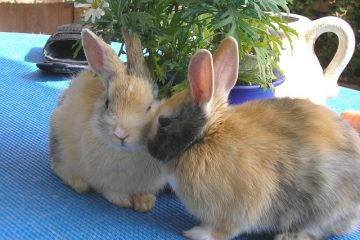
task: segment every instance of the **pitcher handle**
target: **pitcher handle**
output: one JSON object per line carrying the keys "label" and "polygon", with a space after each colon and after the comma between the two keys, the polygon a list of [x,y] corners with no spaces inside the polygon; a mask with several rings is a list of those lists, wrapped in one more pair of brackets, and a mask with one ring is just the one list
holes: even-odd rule
{"label": "pitcher handle", "polygon": [[355,48],[355,38],[353,30],[347,22],[340,18],[331,16],[328,16],[312,21],[312,24],[310,28],[307,32],[306,36],[312,47],[314,49],[315,42],[318,37],[322,34],[327,32],[331,32],[336,34],[338,38],[339,42],[337,50],[333,58],[329,64],[323,72],[328,91],[328,95],[329,97],[338,95],[338,87],[337,83],[338,79],[345,68],[349,62],[354,52]]}

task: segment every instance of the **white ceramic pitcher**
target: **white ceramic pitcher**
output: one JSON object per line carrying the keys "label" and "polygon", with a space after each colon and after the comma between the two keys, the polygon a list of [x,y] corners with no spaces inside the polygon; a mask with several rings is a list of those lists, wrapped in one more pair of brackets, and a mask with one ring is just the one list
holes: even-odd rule
{"label": "white ceramic pitcher", "polygon": [[[354,51],[355,45],[355,39],[353,31],[349,24],[345,21],[337,17],[325,17],[312,21],[304,16],[293,14],[284,14],[285,19],[289,21],[289,26],[298,32],[298,36],[292,36],[292,50],[288,39],[282,35],[282,48],[279,65],[282,70],[285,77],[285,82],[276,88],[275,97],[284,97],[307,98],[316,103],[321,104],[325,104],[327,99],[337,95],[339,90],[337,82],[340,75],[349,62]],[[336,53],[329,65],[323,70],[314,51],[315,42],[318,37],[325,32],[333,32],[338,36],[339,42]]]}

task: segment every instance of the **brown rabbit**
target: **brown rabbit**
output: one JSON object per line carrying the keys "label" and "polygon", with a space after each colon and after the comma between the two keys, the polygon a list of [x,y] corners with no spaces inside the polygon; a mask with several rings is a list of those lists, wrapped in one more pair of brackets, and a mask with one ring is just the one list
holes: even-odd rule
{"label": "brown rabbit", "polygon": [[256,101],[233,107],[227,105],[227,97],[237,78],[238,48],[236,40],[227,37],[222,43],[213,57],[207,50],[200,50],[191,60],[188,71],[189,89],[171,97],[160,106],[154,119],[148,142],[148,147],[151,154],[164,163],[168,181],[188,210],[201,220],[201,225],[184,232],[185,236],[191,239],[205,240],[216,239],[229,239],[243,233],[263,232],[267,231],[276,233],[275,239],[280,240],[320,239],[328,235],[345,233],[354,229],[360,214],[360,138],[352,128],[333,112],[322,106],[313,104],[309,101],[288,98]]}
{"label": "brown rabbit", "polygon": [[65,182],[78,192],[85,192],[92,188],[103,195],[108,201],[123,207],[133,207],[139,211],[148,211],[154,206],[155,200],[154,194],[165,184],[165,180],[160,170],[160,163],[153,159],[147,151],[145,145],[145,137],[156,106],[154,87],[148,78],[139,40],[135,34],[124,32],[128,54],[128,66],[126,67],[111,48],[97,36],[89,30],[85,29],[82,33],[82,41],[85,53],[91,69],[85,71],[71,81],[70,87],[66,90],[57,108],[53,113],[51,121],[50,155],[53,171]]}

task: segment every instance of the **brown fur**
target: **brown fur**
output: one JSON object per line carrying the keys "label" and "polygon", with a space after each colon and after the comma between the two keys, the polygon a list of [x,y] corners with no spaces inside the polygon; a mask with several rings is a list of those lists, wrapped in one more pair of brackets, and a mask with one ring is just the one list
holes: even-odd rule
{"label": "brown fur", "polygon": [[[349,148],[350,141],[349,136],[343,133],[343,123],[339,121],[329,122],[329,118],[335,118],[334,114],[305,100],[282,100],[285,105],[278,109],[274,109],[269,102],[258,101],[227,110],[220,117],[215,113],[222,112],[217,109],[212,117],[216,119],[214,125],[209,126],[203,138],[202,142],[190,149],[176,161],[176,166],[172,169],[178,182],[178,193],[190,211],[201,219],[206,219],[208,224],[217,225],[239,215],[255,226],[260,217],[273,205],[272,200],[277,193],[278,183],[282,181],[293,182],[297,164],[307,164],[288,161],[288,154],[296,151],[299,146],[291,144],[294,142],[316,148],[324,154],[338,148]],[[287,111],[281,112],[282,109],[294,109],[293,103],[298,105],[309,113],[304,120],[297,114],[290,120]],[[312,153],[304,151],[300,157],[304,162],[308,159],[307,155]],[[352,140],[360,144],[358,137],[352,134]],[[284,171],[278,173],[276,167],[281,164]],[[308,127],[308,129],[296,129],[297,124]],[[174,108],[170,103],[165,103],[164,108]],[[286,138],[283,131],[288,131],[290,135]],[[241,209],[241,212],[234,212],[234,209]],[[360,164],[360,159],[353,160]],[[287,117],[288,121],[281,121]],[[359,147],[356,154],[360,154]],[[199,199],[198,203],[193,199]],[[211,217],[215,215],[216,220]]]}
{"label": "brown fur", "polygon": [[[50,158],[53,170],[64,182],[78,192],[85,192],[92,188],[100,193],[112,203],[125,207],[133,207],[139,211],[148,211],[155,205],[155,193],[163,187],[164,179],[160,170],[160,165],[149,155],[144,146],[148,125],[152,118],[156,105],[153,94],[153,87],[149,79],[129,73],[126,68],[109,46],[88,30],[85,35],[84,49],[91,67],[72,80],[59,106],[54,110],[51,120]],[[116,133],[119,128],[127,137],[120,141]],[[129,51],[137,51],[133,45]],[[98,51],[92,50],[97,47]]]}
{"label": "brown fur", "polygon": [[[229,107],[226,100],[229,89],[234,83],[233,74],[223,75],[215,68],[215,76],[221,76],[223,81],[233,81],[222,84],[215,84],[214,97],[204,102],[198,101],[207,88],[201,88],[209,80],[206,72],[192,84],[202,83],[168,99],[159,108],[151,129],[148,145],[150,152],[161,160],[168,161],[165,168],[171,185],[188,210],[202,221],[201,225],[183,233],[190,239],[229,239],[241,233],[271,231],[279,234],[276,239],[292,240],[299,239],[319,239],[326,236],[350,231],[360,216],[360,139],[357,133],[333,112],[322,106],[314,104],[307,100],[285,98],[250,102],[236,107]],[[169,159],[163,149],[165,144],[187,146],[176,153],[174,159]],[[203,51],[196,61],[190,63],[189,68],[193,71],[196,66],[207,67],[202,63],[197,65],[199,59],[208,58]],[[191,116],[195,119],[206,118],[205,122],[199,121],[200,126],[189,124],[184,116]],[[171,119],[170,127],[162,127],[157,120],[161,117]],[[181,128],[185,134],[192,134],[193,138],[182,138]],[[208,65],[208,74],[213,69]],[[189,78],[191,82],[194,76],[190,74]],[[192,142],[183,143],[187,139]],[[202,113],[196,110],[202,108]]]}

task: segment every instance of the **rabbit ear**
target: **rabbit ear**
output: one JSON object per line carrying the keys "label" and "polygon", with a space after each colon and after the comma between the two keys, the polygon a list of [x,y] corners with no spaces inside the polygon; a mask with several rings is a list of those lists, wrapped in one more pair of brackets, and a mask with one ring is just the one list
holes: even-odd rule
{"label": "rabbit ear", "polygon": [[236,39],[232,37],[227,37],[221,42],[214,55],[214,75],[215,85],[216,91],[220,91],[227,96],[235,84],[238,76],[239,64],[239,59],[238,44]]}
{"label": "rabbit ear", "polygon": [[142,49],[141,41],[140,40],[138,36],[135,32],[130,32],[126,30],[123,30],[122,32],[126,48],[127,60],[127,66],[130,74],[134,75],[148,79],[149,78],[149,74],[147,66],[145,62],[144,55]]}
{"label": "rabbit ear", "polygon": [[212,99],[214,88],[214,77],[212,55],[208,50],[202,49],[195,54],[191,60],[189,64],[188,71],[188,78],[189,80],[191,93],[196,104],[203,107],[204,103],[206,106]]}
{"label": "rabbit ear", "polygon": [[81,35],[83,48],[88,62],[92,70],[100,76],[103,80],[107,81],[111,80],[113,75],[118,72],[125,72],[126,69],[119,59],[116,53],[102,40],[91,31],[88,29],[83,29]]}

